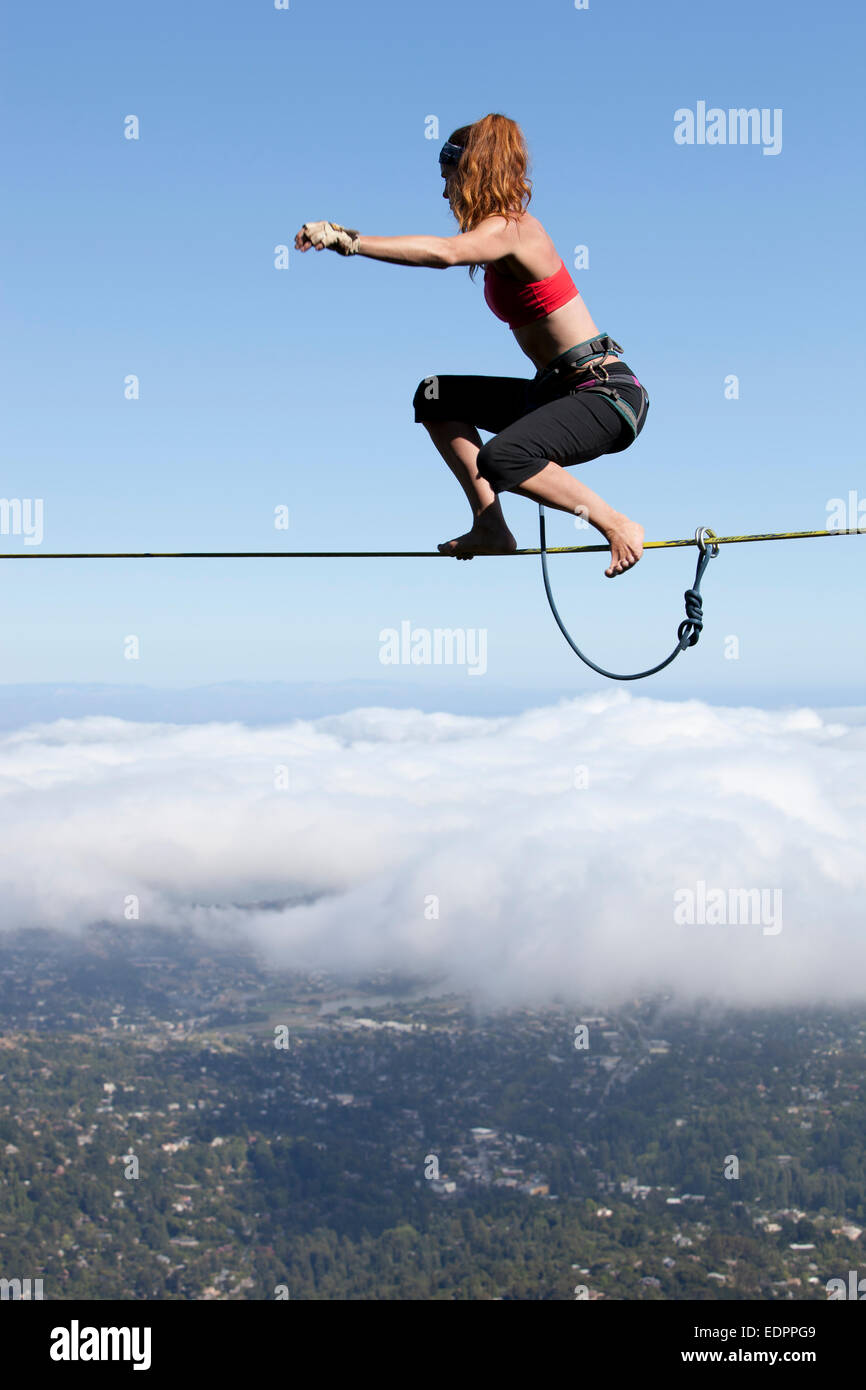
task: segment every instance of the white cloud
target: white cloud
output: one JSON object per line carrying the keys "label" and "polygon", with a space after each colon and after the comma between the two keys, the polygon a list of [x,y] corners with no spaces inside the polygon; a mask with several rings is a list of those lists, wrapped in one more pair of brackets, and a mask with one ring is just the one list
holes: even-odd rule
{"label": "white cloud", "polygon": [[[685,1002],[705,995],[735,1003],[846,1001],[866,996],[866,724],[854,717],[832,721],[809,709],[784,712],[659,701],[615,690],[508,717],[480,718],[376,708],[260,729],[236,723],[169,725],[95,717],[30,726],[0,737],[0,892],[4,926],[45,925],[75,929],[95,920],[121,921],[128,894],[141,899],[141,923],[129,922],[131,935],[154,923],[221,936],[247,934],[281,965],[444,972],[457,988],[473,988],[493,1002],[540,1002],[556,996],[614,1003],[646,990],[669,989]],[[708,889],[781,891],[782,931],[767,935],[758,919],[744,925],[676,924],[673,895],[701,883]],[[274,786],[277,765],[288,767],[289,790]],[[439,898],[439,920],[424,916],[429,894]],[[253,905],[288,899],[297,904],[272,911]]]}

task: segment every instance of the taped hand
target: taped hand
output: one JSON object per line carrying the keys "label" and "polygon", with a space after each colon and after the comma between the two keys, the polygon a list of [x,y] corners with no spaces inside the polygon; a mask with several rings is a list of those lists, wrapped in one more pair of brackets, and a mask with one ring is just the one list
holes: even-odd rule
{"label": "taped hand", "polygon": [[360,232],[329,221],[323,220],[305,223],[295,238],[295,248],[305,252],[312,247],[319,251],[323,249],[331,249],[342,255],[352,255],[358,252],[360,241]]}

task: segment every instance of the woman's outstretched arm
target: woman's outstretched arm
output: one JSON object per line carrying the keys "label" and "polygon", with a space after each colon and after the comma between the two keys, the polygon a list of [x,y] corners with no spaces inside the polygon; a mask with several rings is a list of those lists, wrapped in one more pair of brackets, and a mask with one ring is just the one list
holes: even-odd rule
{"label": "woman's outstretched arm", "polygon": [[512,250],[516,234],[515,224],[506,222],[505,217],[495,216],[485,220],[470,232],[462,233],[452,237],[413,235],[393,237],[378,237],[361,235],[358,254],[398,264],[438,268],[485,263],[506,255]]}
{"label": "woman's outstretched arm", "polygon": [[[493,216],[486,219],[471,231],[451,237],[412,235],[386,237],[357,234],[356,254],[396,264],[435,268],[486,263],[508,254],[513,248],[517,236],[516,224],[500,216]],[[304,251],[311,249],[310,239],[303,228],[296,237],[295,246]],[[328,224],[313,224],[322,227]],[[316,249],[324,249],[320,244]]]}
{"label": "woman's outstretched arm", "polygon": [[436,268],[446,268],[453,263],[449,258],[449,238],[425,235],[383,236],[368,236],[361,233],[357,254],[370,258],[402,265]]}

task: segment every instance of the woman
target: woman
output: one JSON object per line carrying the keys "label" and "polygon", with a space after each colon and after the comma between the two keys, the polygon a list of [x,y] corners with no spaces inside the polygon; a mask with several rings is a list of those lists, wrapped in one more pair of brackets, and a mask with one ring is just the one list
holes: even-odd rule
{"label": "woman", "polygon": [[[439,551],[465,560],[476,554],[511,554],[517,546],[503,515],[498,494],[508,490],[586,519],[607,538],[611,551],[608,578],[626,571],[641,558],[644,528],[612,507],[564,469],[626,448],[643,428],[649,403],[648,394],[619,355],[621,347],[598,329],[543,225],[525,210],[531,196],[525,140],[517,123],[500,114],[490,114],[453,132],[439,154],[444,194],[460,226],[461,234],[448,238],[426,236],[370,237],[329,222],[306,223],[294,240],[297,250],[329,249],[405,265],[431,267],[470,266],[470,277],[483,264],[485,301],[495,314],[509,325],[518,344],[537,369],[534,378],[439,376],[422,380],[413,399],[416,422],[422,422],[467,495],[475,519],[469,532],[438,546]],[[483,445],[478,428],[495,435]]]}

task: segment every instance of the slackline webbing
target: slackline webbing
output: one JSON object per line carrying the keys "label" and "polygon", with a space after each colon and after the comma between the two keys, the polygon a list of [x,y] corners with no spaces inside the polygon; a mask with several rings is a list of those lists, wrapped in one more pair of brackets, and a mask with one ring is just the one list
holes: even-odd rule
{"label": "slackline webbing", "polygon": [[[693,586],[684,594],[686,614],[677,631],[677,645],[667,657],[655,666],[633,674],[613,673],[593,662],[578,647],[561,618],[552,593],[547,564],[548,555],[604,552],[610,550],[607,544],[552,547],[546,545],[544,507],[539,505],[540,544],[538,548],[527,548],[514,551],[512,555],[540,555],[545,593],[556,623],[572,650],[590,668],[609,679],[626,681],[641,679],[657,673],[667,666],[685,649],[697,643],[703,626],[702,598],[700,584],[709,560],[719,554],[719,546],[727,544],[866,534],[866,528],[856,528],[734,535],[718,537],[708,528],[698,528],[694,538],[644,542],[643,550],[698,546],[699,553]],[[412,551],[397,552],[361,551],[175,551],[153,552],[44,552],[34,551],[0,552],[0,560],[54,560],[180,558],[224,559],[228,558],[265,559],[456,558],[449,553]],[[476,558],[511,558],[477,556]]]}
{"label": "slackline webbing", "polygon": [[[0,552],[0,560],[184,558],[444,558],[454,559],[454,555],[424,551],[247,551],[83,552],[34,552]],[[713,545],[820,537],[866,534],[866,527],[860,528],[724,536],[713,538]],[[594,553],[610,550],[606,543],[578,546],[547,547],[546,554]],[[644,542],[644,550],[694,546],[699,543],[693,538]],[[474,558],[511,558],[511,556],[541,555],[541,548],[523,548],[504,556],[478,556]]]}

